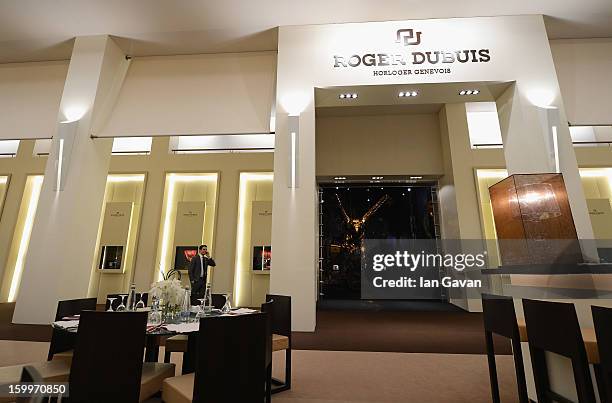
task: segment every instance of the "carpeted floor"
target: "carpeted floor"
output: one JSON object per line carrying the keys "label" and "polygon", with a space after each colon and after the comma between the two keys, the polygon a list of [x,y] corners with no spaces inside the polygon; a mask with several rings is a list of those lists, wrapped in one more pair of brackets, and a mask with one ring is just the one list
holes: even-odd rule
{"label": "carpeted floor", "polygon": [[[490,403],[490,394],[486,356],[465,354],[439,354],[331,351],[297,351],[293,352],[292,390],[273,395],[273,403],[392,403],[403,402],[426,403]],[[45,360],[48,348],[47,342],[0,341],[0,366],[20,364]],[[502,402],[517,402],[513,363],[511,356],[498,356],[497,361],[500,390]],[[275,354],[273,366],[275,377],[282,377],[283,354]],[[172,354],[172,360],[180,369],[181,363],[181,354]],[[161,399],[151,399],[146,403],[160,403]]]}
{"label": "carpeted floor", "polygon": [[[355,351],[422,353],[477,354],[486,354],[482,314],[452,309],[446,310],[442,309],[425,311],[413,310],[324,310],[317,311],[317,324],[315,332],[293,332],[293,345],[296,350]],[[511,354],[510,344],[506,339],[495,337],[497,354]]]}

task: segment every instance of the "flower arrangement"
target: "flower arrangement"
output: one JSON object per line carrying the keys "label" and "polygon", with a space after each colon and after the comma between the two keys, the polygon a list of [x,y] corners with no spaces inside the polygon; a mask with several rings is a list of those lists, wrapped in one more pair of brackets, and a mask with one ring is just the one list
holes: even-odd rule
{"label": "flower arrangement", "polygon": [[162,280],[152,284],[149,293],[153,298],[157,298],[160,302],[163,313],[170,313],[177,309],[182,302],[185,295],[185,291],[180,280],[180,272],[173,269],[164,274],[162,270]]}
{"label": "flower arrangement", "polygon": [[165,279],[152,284],[151,286],[150,295],[157,298],[162,301],[162,304],[171,306],[172,307],[180,305],[184,296],[185,291],[180,281],[176,279]]}

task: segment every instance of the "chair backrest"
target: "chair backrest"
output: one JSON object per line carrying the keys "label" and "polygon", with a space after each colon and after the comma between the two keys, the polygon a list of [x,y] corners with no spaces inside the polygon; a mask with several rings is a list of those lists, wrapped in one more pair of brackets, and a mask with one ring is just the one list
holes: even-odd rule
{"label": "chair backrest", "polygon": [[224,294],[211,294],[211,298],[213,307],[216,309],[221,309],[224,305],[226,300]]}
{"label": "chair backrest", "polygon": [[72,362],[69,381],[70,402],[91,402],[93,396],[98,401],[107,401],[138,402],[139,396],[144,353],[147,312],[103,312],[85,311],[81,313],[77,341]]}
{"label": "chair backrest", "polygon": [[610,401],[612,398],[612,308],[608,308],[596,306],[591,307],[597,341],[602,379],[598,379],[598,388],[601,394],[605,394],[607,399],[602,398],[601,401]]}
{"label": "chair backrest", "polygon": [[[59,301],[57,307],[55,318],[55,321],[61,320],[65,317],[72,316],[79,314],[85,310],[95,310],[97,301],[96,298],[87,298],[83,299],[76,299]],[[52,335],[48,355],[48,360],[52,359],[54,354],[57,353],[67,351],[73,349],[76,341],[76,335],[68,333],[62,330],[54,329]]]}
{"label": "chair backrest", "polygon": [[274,303],[272,307],[271,318],[271,328],[273,333],[285,336],[289,338],[290,345],[291,347],[291,326],[292,322],[291,309],[291,297],[289,296],[273,294],[266,294],[266,301],[274,300]]}
{"label": "chair backrest", "polygon": [[534,377],[539,402],[547,402],[554,401],[558,396],[550,387],[549,374],[545,352],[549,351],[571,359],[578,398],[580,403],[595,402],[595,398],[586,351],[574,305],[570,303],[563,303],[523,299],[523,306]]}
{"label": "chair backrest", "polygon": [[520,336],[515,309],[513,298],[509,296],[494,295],[482,293],[483,319],[485,330],[514,340],[520,340]]}
{"label": "chair backrest", "polygon": [[97,298],[84,298],[82,299],[76,299],[59,301],[57,307],[55,319],[56,321],[61,320],[65,317],[77,315],[81,313],[81,311],[88,310],[95,310],[96,308]]}
{"label": "chair backrest", "polygon": [[[27,365],[23,367],[21,376],[20,381],[21,383],[30,382],[42,383],[44,380],[35,367]],[[44,398],[40,396],[35,397],[20,397],[16,399],[16,403],[42,403]]]}
{"label": "chair backrest", "polygon": [[201,319],[198,339],[193,398],[193,403],[215,403],[222,402],[261,403],[265,397],[267,318],[265,312],[231,317],[210,317]]}

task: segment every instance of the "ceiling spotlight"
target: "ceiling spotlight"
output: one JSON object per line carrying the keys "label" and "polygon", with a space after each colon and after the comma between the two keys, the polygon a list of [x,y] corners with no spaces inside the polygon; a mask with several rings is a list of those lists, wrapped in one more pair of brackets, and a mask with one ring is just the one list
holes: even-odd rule
{"label": "ceiling spotlight", "polygon": [[380,180],[384,178],[383,176],[372,176],[372,179],[375,180]]}
{"label": "ceiling spotlight", "polygon": [[407,191],[410,192],[411,190],[411,188],[407,188]]}
{"label": "ceiling spotlight", "polygon": [[339,98],[342,99],[354,99],[358,98],[358,94],[356,93],[341,93],[343,94],[339,94]]}
{"label": "ceiling spotlight", "polygon": [[476,95],[480,93],[481,92],[477,89],[472,90],[468,89],[464,90],[461,90],[459,93],[459,95]]}
{"label": "ceiling spotlight", "polygon": [[473,90],[472,93],[474,95],[478,94],[480,91],[478,90]]}
{"label": "ceiling spotlight", "polygon": [[418,95],[418,92],[416,91],[402,91],[398,93],[399,98],[400,97],[414,97]]}
{"label": "ceiling spotlight", "polygon": [[421,179],[424,177],[420,176],[410,176],[410,179]]}

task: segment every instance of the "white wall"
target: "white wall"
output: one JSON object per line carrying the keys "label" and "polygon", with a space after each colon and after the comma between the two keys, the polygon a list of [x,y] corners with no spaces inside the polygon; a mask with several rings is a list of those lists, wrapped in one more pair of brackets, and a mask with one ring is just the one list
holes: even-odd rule
{"label": "white wall", "polygon": [[601,38],[603,39],[555,40],[550,42],[551,48],[566,111],[569,122],[575,125],[586,125],[601,124],[612,125],[612,38]]}
{"label": "white wall", "polygon": [[251,133],[269,133],[271,109],[274,98],[276,52],[248,52],[246,53],[151,57],[134,58],[121,89],[118,99],[106,124],[93,134],[99,136],[143,136]]}
{"label": "white wall", "polygon": [[0,116],[0,138],[11,139],[40,138],[50,138],[54,133],[60,101],[68,68],[68,61],[24,63],[0,64]]}
{"label": "white wall", "polygon": [[405,175],[409,174],[424,175],[443,175],[443,170],[439,123],[437,114],[393,115],[350,116],[318,116],[316,122],[316,175],[326,176],[343,175]]}

